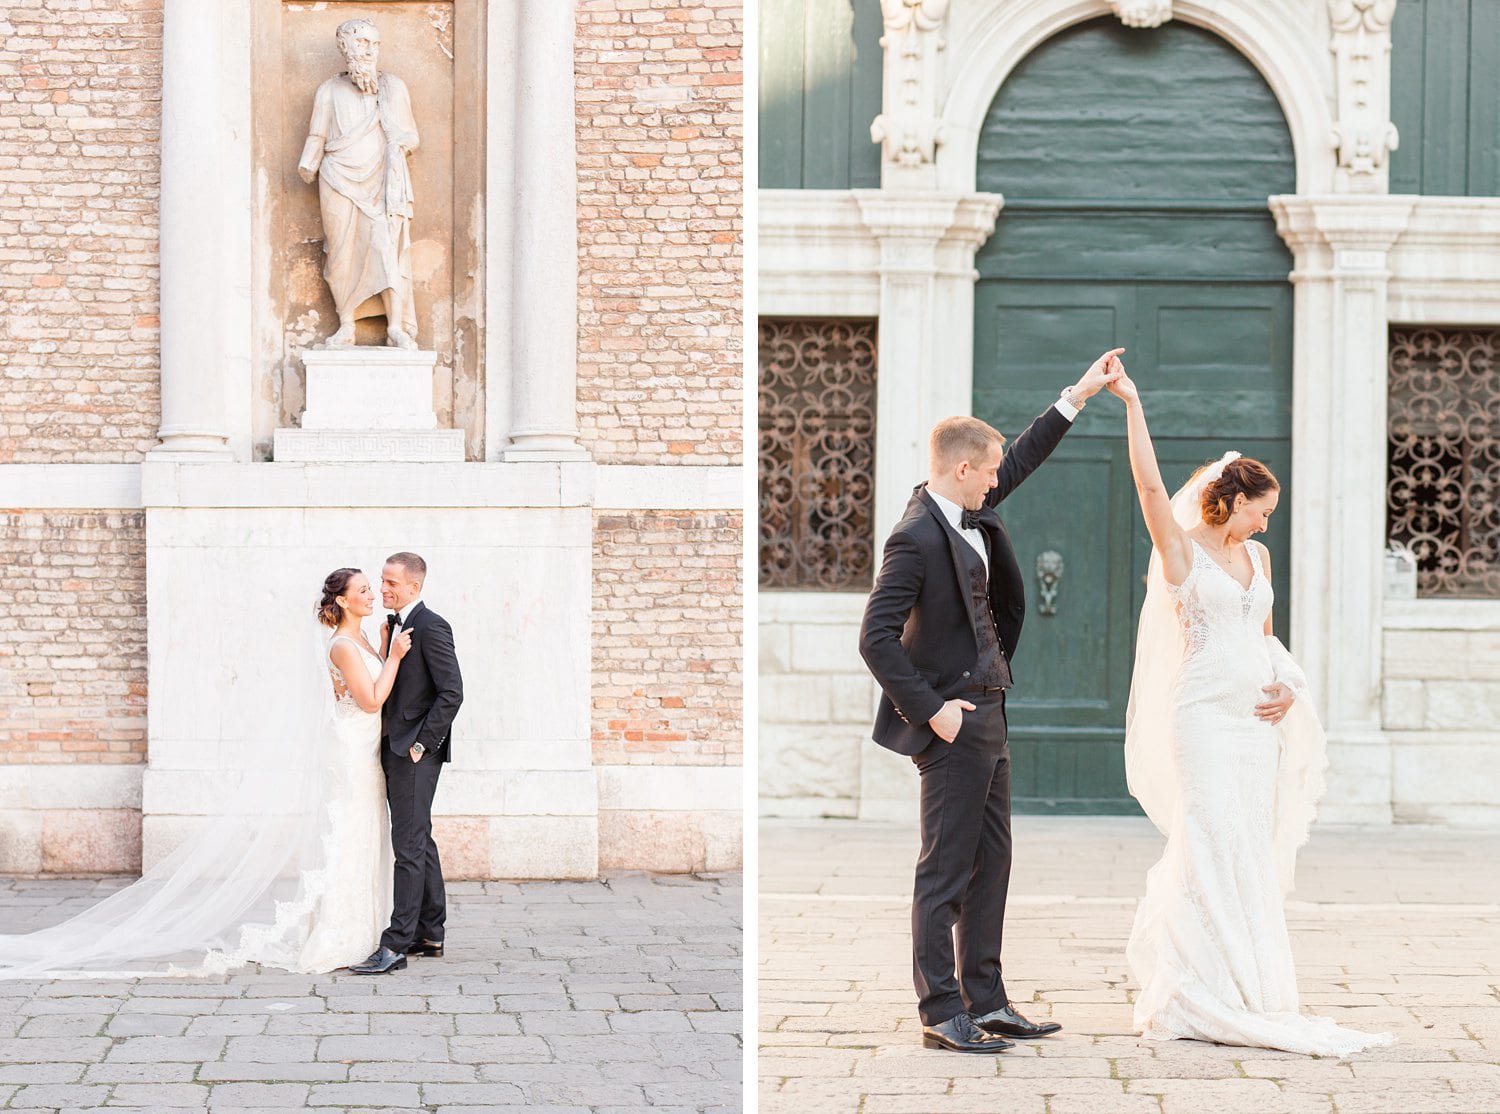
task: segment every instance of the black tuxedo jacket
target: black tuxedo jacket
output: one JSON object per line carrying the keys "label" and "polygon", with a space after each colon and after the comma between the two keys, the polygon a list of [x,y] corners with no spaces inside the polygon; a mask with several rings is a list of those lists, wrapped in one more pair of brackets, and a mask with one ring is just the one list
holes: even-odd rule
{"label": "black tuxedo jacket", "polygon": [[412,633],[412,648],[401,662],[390,694],[382,709],[382,731],[395,755],[406,756],[413,743],[420,741],[430,756],[444,762],[451,761],[451,726],[463,700],[462,679],[455,652],[452,630],[446,620],[418,601],[412,610],[403,629]]}
{"label": "black tuxedo jacket", "polygon": [[[927,722],[950,699],[967,688],[978,649],[967,593],[968,580],[961,548],[969,545],[951,526],[923,484],[916,489],[904,515],[886,542],[882,565],[867,603],[860,632],[860,653],[883,691],[872,736],[877,743],[903,755],[918,755],[937,737]],[[1025,612],[1024,580],[1007,533],[997,514],[987,509],[980,524],[990,543],[989,590],[1003,651],[1013,663]],[[986,497],[986,508],[995,508],[1052,453],[1072,424],[1052,406],[1007,447],[995,487]]]}

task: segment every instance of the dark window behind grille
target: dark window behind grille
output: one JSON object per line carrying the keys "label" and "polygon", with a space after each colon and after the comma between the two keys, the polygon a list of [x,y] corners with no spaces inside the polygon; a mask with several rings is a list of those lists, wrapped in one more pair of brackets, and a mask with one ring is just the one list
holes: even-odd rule
{"label": "dark window behind grille", "polygon": [[1418,595],[1425,597],[1500,598],[1500,329],[1393,328],[1389,337],[1389,480],[1387,493],[1389,539],[1409,545],[1418,558]]}
{"label": "dark window behind grille", "polygon": [[759,583],[764,589],[861,590],[871,587],[873,556],[873,460],[875,409],[876,327],[874,321],[761,319],[759,326],[759,460],[760,498]]}

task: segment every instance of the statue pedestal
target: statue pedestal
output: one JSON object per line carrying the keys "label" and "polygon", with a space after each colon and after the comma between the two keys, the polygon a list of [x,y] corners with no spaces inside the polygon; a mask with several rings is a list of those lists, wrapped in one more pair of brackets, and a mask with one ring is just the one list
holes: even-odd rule
{"label": "statue pedestal", "polygon": [[464,431],[439,428],[432,406],[432,378],[437,353],[370,346],[352,346],[332,349],[308,349],[301,352],[306,374],[306,404],[300,428],[275,430],[273,457],[278,462],[338,461],[462,461],[464,457]]}

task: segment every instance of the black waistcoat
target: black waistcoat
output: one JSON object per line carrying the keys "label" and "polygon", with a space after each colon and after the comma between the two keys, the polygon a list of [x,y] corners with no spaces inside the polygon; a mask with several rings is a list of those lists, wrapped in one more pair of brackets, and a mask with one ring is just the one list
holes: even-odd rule
{"label": "black waistcoat", "polygon": [[[968,579],[965,594],[976,639],[978,654],[971,672],[973,685],[1009,688],[1012,684],[1011,673],[1000,643],[997,625],[990,598],[988,574],[984,560],[965,540],[957,549],[963,558]],[[981,531],[987,545],[989,537]]]}

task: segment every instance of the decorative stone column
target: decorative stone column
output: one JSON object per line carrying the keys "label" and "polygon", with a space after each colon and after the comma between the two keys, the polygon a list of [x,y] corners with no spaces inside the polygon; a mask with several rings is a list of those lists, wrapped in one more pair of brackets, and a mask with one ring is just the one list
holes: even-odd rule
{"label": "decorative stone column", "polygon": [[221,74],[222,22],[230,5],[192,0],[166,0],[163,27],[160,220],[160,271],[161,425],[153,457],[223,459],[231,456],[225,393],[226,320],[224,291],[234,288],[223,246],[229,238],[221,220],[221,197],[216,184],[226,180],[223,150],[225,119]]}
{"label": "decorative stone column", "polygon": [[513,292],[510,429],[502,460],[587,459],[587,453],[579,443],[576,414],[578,255],[577,251],[575,103],[573,50],[575,0],[520,0],[521,42],[517,55],[516,127],[511,288]]}
{"label": "decorative stone column", "polygon": [[1294,329],[1292,554],[1296,563],[1290,645],[1304,666],[1320,704],[1330,743],[1330,791],[1319,817],[1332,822],[1389,822],[1391,818],[1391,753],[1381,722],[1383,570],[1387,460],[1387,338],[1388,252],[1406,227],[1415,198],[1343,194],[1335,196],[1280,196],[1269,199],[1279,232],[1294,253]]}
{"label": "decorative stone column", "polygon": [[884,539],[898,520],[914,485],[927,477],[927,438],[933,424],[943,417],[972,412],[974,254],[993,232],[1003,200],[999,195],[978,193],[964,195],[882,189],[853,191],[865,223],[880,245],[880,291],[877,414],[875,465],[875,538]]}
{"label": "decorative stone column", "polygon": [[1328,0],[1332,36],[1331,47],[1336,63],[1338,118],[1333,137],[1337,160],[1335,188],[1340,192],[1386,194],[1388,187],[1388,153],[1397,147],[1398,135],[1389,117],[1391,26],[1397,0]]}
{"label": "decorative stone column", "polygon": [[935,148],[942,141],[938,100],[950,0],[880,0],[885,30],[880,42],[883,49],[883,80],[882,113],[871,123],[871,139],[882,145],[882,186],[889,188],[932,188],[936,186]]}

